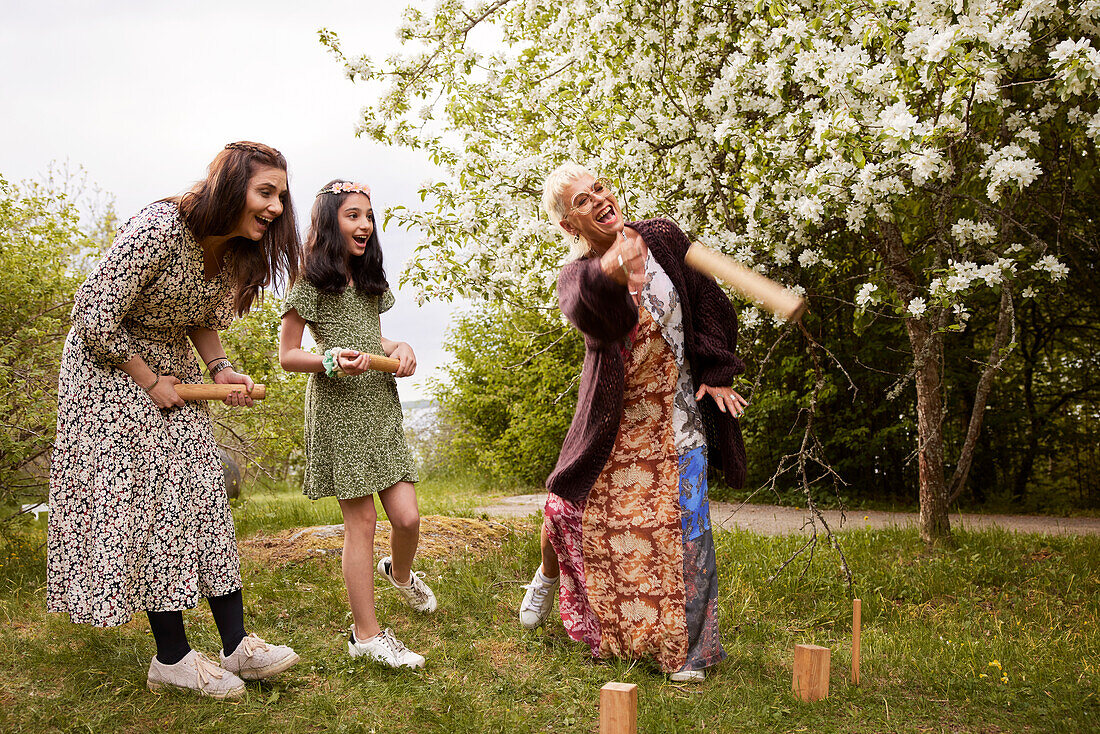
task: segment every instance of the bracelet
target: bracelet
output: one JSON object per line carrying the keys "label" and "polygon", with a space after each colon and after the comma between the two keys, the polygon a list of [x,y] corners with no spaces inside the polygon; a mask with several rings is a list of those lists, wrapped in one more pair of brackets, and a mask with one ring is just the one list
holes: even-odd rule
{"label": "bracelet", "polygon": [[331,377],[342,377],[346,374],[339,368],[338,361],[338,356],[343,350],[338,347],[334,347],[325,351],[322,357],[322,363],[326,374]]}
{"label": "bracelet", "polygon": [[212,362],[208,367],[209,374],[212,379],[223,370],[233,368],[231,363],[227,358],[223,357]]}
{"label": "bracelet", "polygon": [[161,375],[157,374],[153,382],[147,387],[143,387],[143,389],[147,394],[151,393],[152,389],[154,389],[159,382]]}
{"label": "bracelet", "polygon": [[227,359],[227,355],[222,355],[220,356],[215,358],[211,360],[206,361],[207,366],[209,369],[210,364],[222,359]]}

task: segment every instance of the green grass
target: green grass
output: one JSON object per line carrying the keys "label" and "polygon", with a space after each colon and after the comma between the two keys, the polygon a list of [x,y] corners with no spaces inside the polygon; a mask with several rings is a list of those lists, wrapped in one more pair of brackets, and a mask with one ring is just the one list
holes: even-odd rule
{"label": "green grass", "polygon": [[[233,511],[238,537],[247,537],[261,531],[268,533],[290,528],[343,523],[338,501],[330,497],[314,501],[303,495],[298,489],[285,485],[270,487],[256,485],[246,490],[240,499],[233,501]],[[417,484],[418,505],[422,515],[440,514],[463,517],[473,517],[477,506],[491,504],[497,498],[525,491],[508,488],[492,488],[479,478],[470,476],[452,477],[430,477]],[[385,516],[381,503],[377,503],[380,517]]]}
{"label": "green grass", "polygon": [[[568,640],[559,621],[534,633],[519,628],[514,611],[539,554],[534,526],[511,535],[489,557],[425,560],[421,565],[440,600],[439,612],[425,618],[400,605],[390,591],[379,592],[380,619],[429,661],[425,673],[399,673],[347,658],[343,635],[349,621],[338,559],[328,556],[277,568],[244,558],[246,617],[251,629],[270,640],[292,644],[303,657],[298,666],[269,684],[251,685],[244,701],[229,704],[145,691],[145,672],[154,647],[143,617],[112,631],[76,626],[44,611],[43,521],[0,548],[0,730],[20,732],[172,729],[205,731],[462,732],[593,732],[598,726],[598,689],[612,679],[640,685],[639,732],[1093,731],[1100,728],[1100,634],[1100,539],[1012,535],[1004,532],[958,533],[958,549],[928,553],[911,530],[848,531],[841,536],[863,603],[863,686],[848,685],[850,602],[833,553],[822,549],[802,578],[797,563],[772,584],[766,580],[801,541],[732,531],[717,535],[723,640],[729,656],[703,686],[671,686],[646,663],[593,663],[582,646]],[[340,520],[335,502],[308,503],[285,491],[254,495],[234,511],[241,535]],[[790,693],[792,650],[798,642],[832,648],[831,698],[812,704],[799,703]],[[485,499],[483,484],[436,480],[420,485],[422,512],[468,514]],[[184,614],[193,646],[215,656],[219,643],[206,607]]]}

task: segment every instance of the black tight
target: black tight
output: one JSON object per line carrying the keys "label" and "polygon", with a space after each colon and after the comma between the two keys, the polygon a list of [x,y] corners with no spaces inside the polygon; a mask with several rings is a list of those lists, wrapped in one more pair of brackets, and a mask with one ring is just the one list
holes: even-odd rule
{"label": "black tight", "polygon": [[243,606],[242,593],[240,589],[225,595],[207,599],[222,642],[222,650],[227,655],[235,651],[241,641],[246,635],[243,619]]}
{"label": "black tight", "polygon": [[[147,611],[150,626],[157,648],[156,658],[163,664],[172,665],[183,659],[191,650],[187,640],[181,611],[171,611],[157,612]],[[222,642],[222,650],[227,654],[232,653],[246,635],[243,620],[243,606],[242,593],[240,589],[219,597],[209,597],[208,601]]]}
{"label": "black tight", "polygon": [[158,661],[166,665],[172,665],[183,659],[191,650],[187,640],[183,624],[182,613],[178,611],[167,611],[159,612],[147,611],[150,627],[155,640],[157,649],[156,656]]}

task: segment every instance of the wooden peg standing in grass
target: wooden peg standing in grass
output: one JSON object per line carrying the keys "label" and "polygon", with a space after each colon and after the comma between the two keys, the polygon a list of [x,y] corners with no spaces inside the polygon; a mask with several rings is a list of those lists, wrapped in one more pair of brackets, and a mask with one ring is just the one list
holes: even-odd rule
{"label": "wooden peg standing in grass", "polygon": [[813,645],[795,645],[792,691],[802,700],[809,702],[828,697],[829,687],[830,659],[830,648]]}
{"label": "wooden peg standing in grass", "polygon": [[618,682],[609,682],[602,687],[600,693],[600,719],[599,734],[637,734],[637,710],[638,694],[636,685]]}
{"label": "wooden peg standing in grass", "polygon": [[855,598],[853,602],[852,645],[852,658],[851,681],[853,685],[859,685],[860,681],[860,656],[861,634],[861,599]]}

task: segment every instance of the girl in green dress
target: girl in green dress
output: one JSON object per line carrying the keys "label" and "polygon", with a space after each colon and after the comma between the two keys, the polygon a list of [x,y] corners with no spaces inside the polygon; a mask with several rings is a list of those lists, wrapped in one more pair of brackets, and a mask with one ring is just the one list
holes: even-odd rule
{"label": "girl in green dress", "polygon": [[[397,588],[409,606],[424,613],[436,610],[436,598],[419,573],[411,572],[419,535],[419,516],[414,484],[418,480],[414,460],[404,437],[401,410],[394,375],[369,369],[369,355],[382,353],[399,361],[396,378],[414,374],[416,358],[409,344],[382,338],[379,315],[395,303],[388,286],[368,186],[337,179],[318,192],[312,211],[301,275],[293,284],[285,304],[280,333],[280,363],[285,370],[310,373],[305,396],[305,437],[308,458],[303,492],[313,499],[332,495],[339,500],[345,527],[342,567],[354,622],[349,635],[349,655],[366,655],[392,667],[422,668],[425,660],[377,623],[374,601],[373,552],[377,515],[373,495],[378,494],[391,524],[391,556],[383,557],[376,569]],[[321,355],[300,348],[307,325]]]}

